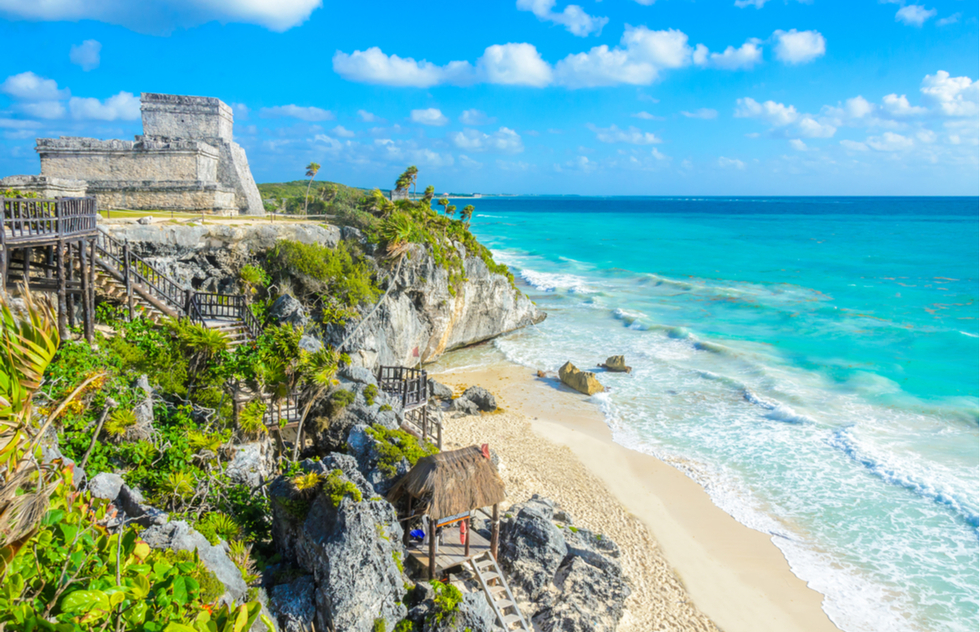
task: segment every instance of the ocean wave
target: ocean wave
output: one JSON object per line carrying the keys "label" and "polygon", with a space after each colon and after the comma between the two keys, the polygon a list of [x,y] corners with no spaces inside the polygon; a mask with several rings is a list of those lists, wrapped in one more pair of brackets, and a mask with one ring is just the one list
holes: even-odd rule
{"label": "ocean wave", "polygon": [[476,217],[485,218],[501,219],[505,217],[500,216],[485,214],[476,214]]}
{"label": "ocean wave", "polygon": [[613,313],[614,318],[622,321],[631,329],[644,331],[649,328],[642,320],[648,317],[647,315],[639,311],[633,311],[620,308],[616,308]]}
{"label": "ocean wave", "polygon": [[[834,431],[828,440],[828,444],[840,450],[851,459],[859,463],[874,475],[885,482],[905,488],[919,495],[949,508],[976,530],[980,527],[980,514],[965,497],[954,489],[952,484],[945,480],[939,480],[944,477],[934,464],[924,470],[911,459],[902,457],[895,453],[877,449],[869,443],[860,441],[852,431],[854,426],[845,426]],[[912,473],[916,468],[921,471]],[[967,494],[966,498],[973,498]]]}
{"label": "ocean wave", "polygon": [[959,333],[972,338],[978,338],[978,335],[967,332],[961,331],[959,331]]}
{"label": "ocean wave", "polygon": [[552,291],[563,290],[575,293],[590,294],[598,291],[588,286],[586,278],[566,273],[552,273],[540,272],[529,269],[524,269],[519,273],[522,279],[539,291]]}
{"label": "ocean wave", "polygon": [[769,411],[765,415],[766,418],[793,424],[811,424],[816,422],[813,419],[805,415],[797,413],[793,408],[783,403],[761,396],[747,387],[743,389],[743,397],[746,401],[763,409]]}

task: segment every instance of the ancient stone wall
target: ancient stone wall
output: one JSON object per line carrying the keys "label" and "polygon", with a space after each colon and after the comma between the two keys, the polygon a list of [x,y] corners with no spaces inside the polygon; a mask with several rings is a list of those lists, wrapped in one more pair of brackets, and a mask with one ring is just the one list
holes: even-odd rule
{"label": "ancient stone wall", "polygon": [[201,212],[224,215],[238,214],[235,191],[220,184],[199,182],[184,182],[149,181],[143,182],[117,181],[90,183],[87,194],[96,196],[99,209],[165,210]]}
{"label": "ancient stone wall", "polygon": [[61,197],[83,197],[87,195],[86,191],[87,183],[83,180],[75,180],[44,176],[21,175],[17,176],[10,176],[0,179],[0,195],[4,189],[12,189],[26,193],[36,193],[43,198],[50,199]]}
{"label": "ancient stone wall", "polygon": [[233,141],[233,116],[231,108],[217,98],[150,93],[141,93],[141,107],[144,135],[176,138],[203,139],[218,139],[229,143]]}
{"label": "ancient stone wall", "polygon": [[189,140],[174,140],[162,141],[154,138],[138,137],[136,142],[115,140],[105,141],[87,138],[62,137],[58,139],[38,139],[37,149],[41,160],[41,174],[52,177],[68,173],[74,178],[92,182],[103,181],[188,181],[217,182],[219,151],[205,142]]}

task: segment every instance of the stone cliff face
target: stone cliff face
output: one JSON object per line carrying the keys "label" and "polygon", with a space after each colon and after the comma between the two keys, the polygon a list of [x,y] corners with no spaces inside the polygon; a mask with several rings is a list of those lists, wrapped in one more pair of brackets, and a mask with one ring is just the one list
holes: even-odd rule
{"label": "stone cliff face", "polygon": [[[379,285],[388,291],[388,282],[394,283],[382,304],[359,329],[354,321],[343,330],[337,328],[313,332],[335,346],[353,334],[346,348],[355,364],[374,369],[378,365],[409,365],[433,361],[447,351],[488,340],[507,332],[541,322],[546,317],[527,297],[513,288],[505,276],[491,273],[483,261],[475,257],[465,258],[466,282],[461,284],[454,296],[450,290],[448,271],[436,263],[422,247],[415,247],[404,257],[400,269],[389,261],[379,265]],[[133,249],[150,263],[186,287],[202,291],[237,292],[237,273],[242,265],[261,256],[281,239],[335,246],[343,234],[357,240],[360,234],[332,226],[283,222],[233,225],[105,224],[104,228],[117,239],[128,239]],[[392,282],[387,280],[396,268],[398,273]],[[365,306],[361,315],[367,315],[373,306]]]}
{"label": "stone cliff face", "polygon": [[[357,350],[355,361],[369,367],[380,365],[411,365],[419,361],[430,362],[450,350],[482,342],[511,331],[543,321],[545,316],[526,296],[515,290],[504,276],[491,273],[483,261],[475,257],[465,258],[466,280],[454,295],[450,292],[448,270],[439,266],[422,248],[416,247],[404,260],[391,293],[375,315],[357,333],[348,347]],[[418,358],[413,354],[417,346]]]}

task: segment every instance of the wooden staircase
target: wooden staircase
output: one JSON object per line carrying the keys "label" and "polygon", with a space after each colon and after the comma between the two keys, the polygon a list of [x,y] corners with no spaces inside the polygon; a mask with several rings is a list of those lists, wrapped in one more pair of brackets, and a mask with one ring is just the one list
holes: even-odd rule
{"label": "wooden staircase", "polygon": [[520,630],[526,632],[532,632],[524,618],[515,600],[504,575],[492,554],[487,551],[470,559],[469,562],[488,601],[495,614],[499,626],[506,630]]}
{"label": "wooden staircase", "polygon": [[261,325],[252,313],[243,295],[199,292],[184,288],[131,251],[128,242],[120,242],[100,230],[95,249],[95,285],[108,296],[130,307],[131,314],[139,309],[150,319],[158,321],[164,317],[179,318],[185,317],[196,323],[221,332],[227,336],[230,346],[235,347],[256,340],[261,332]]}

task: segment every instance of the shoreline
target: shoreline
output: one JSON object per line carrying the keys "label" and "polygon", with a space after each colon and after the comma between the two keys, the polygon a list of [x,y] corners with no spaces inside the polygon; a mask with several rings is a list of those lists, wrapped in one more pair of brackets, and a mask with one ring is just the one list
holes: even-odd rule
{"label": "shoreline", "polygon": [[[430,376],[456,390],[472,385],[481,385],[495,394],[504,413],[458,418],[445,416],[444,433],[449,443],[459,446],[482,441],[497,447],[504,462],[509,496],[516,481],[515,503],[534,490],[565,505],[567,495],[587,513],[580,518],[574,507],[567,507],[579,522],[596,529],[622,527],[623,518],[637,520],[633,533],[620,528],[618,534],[606,531],[635,558],[632,571],[645,574],[634,578],[634,594],[627,603],[631,615],[624,618],[621,629],[646,630],[654,617],[667,622],[670,629],[707,630],[716,626],[726,632],[795,631],[840,632],[821,608],[824,597],[791,572],[789,564],[770,536],[743,525],[713,503],[705,490],[696,482],[658,458],[616,444],[601,412],[584,396],[565,387],[555,378],[538,378],[531,369],[500,359],[454,367],[459,351],[430,366]],[[609,507],[605,516],[589,510],[582,493],[591,494],[591,504]],[[581,482],[568,478],[569,473],[587,480]]]}

